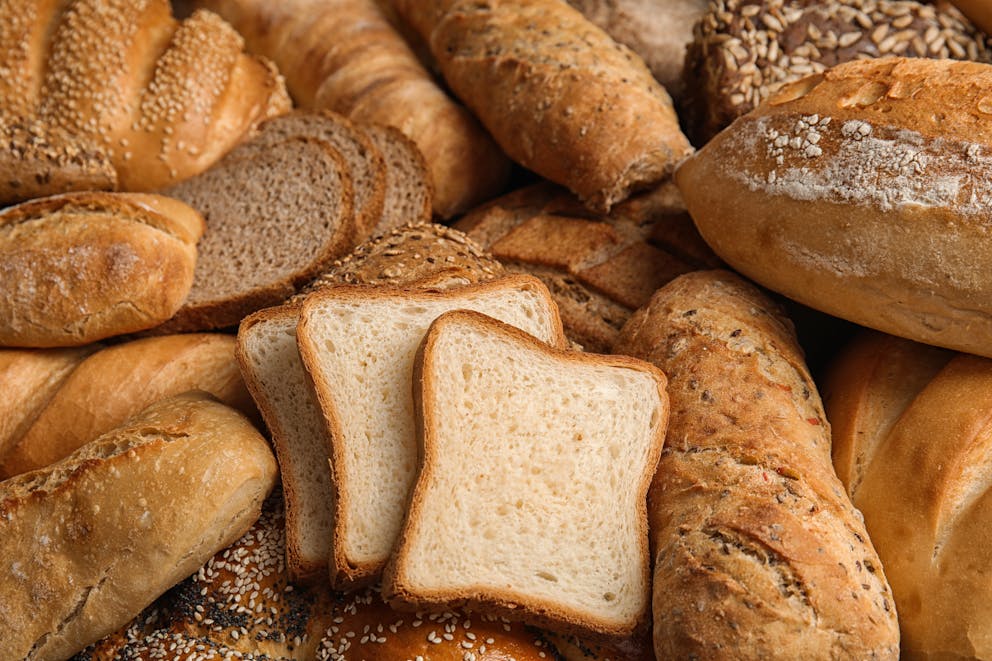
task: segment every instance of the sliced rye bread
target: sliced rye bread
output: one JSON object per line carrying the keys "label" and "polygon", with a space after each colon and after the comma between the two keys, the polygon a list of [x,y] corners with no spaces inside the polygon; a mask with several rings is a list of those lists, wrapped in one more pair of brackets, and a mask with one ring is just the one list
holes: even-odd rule
{"label": "sliced rye bread", "polygon": [[358,125],[369,137],[383,155],[386,165],[386,179],[385,200],[381,217],[373,232],[373,236],[383,235],[393,229],[408,224],[430,222],[432,217],[433,185],[424,157],[415,143],[394,127],[371,123]]}
{"label": "sliced rye bread", "polygon": [[355,233],[350,248],[355,246],[371,237],[383,214],[387,182],[386,162],[383,155],[364,129],[360,128],[345,117],[329,111],[312,112],[295,111],[268,120],[260,125],[258,135],[250,142],[258,149],[265,150],[288,138],[303,137],[325,141],[343,157],[351,175],[354,194]]}
{"label": "sliced rye bread", "polygon": [[297,334],[300,354],[311,378],[330,434],[334,522],[330,568],[332,585],[350,588],[375,581],[386,563],[402,524],[410,488],[414,482],[417,457],[411,381],[416,350],[432,321],[448,310],[466,308],[483,312],[519,326],[547,342],[562,346],[564,339],[557,310],[546,288],[535,277],[518,275],[443,292],[387,287],[337,286],[313,293],[304,303]]}
{"label": "sliced rye bread", "polygon": [[394,607],[425,609],[451,603],[561,631],[623,637],[646,623],[651,587],[646,494],[661,454],[669,414],[665,377],[658,368],[633,358],[560,351],[498,321],[473,312],[453,311],[435,320],[418,351],[413,382],[418,422],[419,472],[401,534],[383,580],[383,594]]}
{"label": "sliced rye bread", "polygon": [[286,506],[286,563],[291,580],[307,582],[326,580],[333,527],[332,489],[329,463],[330,441],[321,411],[299,355],[296,333],[301,305],[284,305],[259,311],[244,319],[239,328],[236,354],[246,384],[269,430],[279,464]]}
{"label": "sliced rye bread", "polygon": [[209,170],[168,190],[168,194],[184,201],[205,215],[207,230],[199,245],[193,287],[186,301],[174,317],[154,331],[158,333],[216,329],[237,325],[246,315],[265,307],[280,304],[349,249],[354,235],[353,190],[349,169],[343,157],[325,141],[295,136],[278,142],[262,150],[252,141],[242,144]]}
{"label": "sliced rye bread", "polygon": [[512,272],[531,273],[546,282],[560,308],[566,335],[589,351],[608,352],[621,327],[636,309],[647,302],[656,289],[687,271],[719,267],[721,263],[698,234],[674,184],[667,182],[653,191],[634,197],[616,207],[608,216],[590,212],[566,191],[547,182],[515,191],[472,211],[454,225],[489,251]]}

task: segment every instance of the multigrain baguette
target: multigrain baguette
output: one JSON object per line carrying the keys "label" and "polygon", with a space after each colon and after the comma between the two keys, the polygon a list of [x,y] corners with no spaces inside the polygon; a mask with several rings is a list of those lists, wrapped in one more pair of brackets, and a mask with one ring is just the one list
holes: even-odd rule
{"label": "multigrain baguette", "polygon": [[0,482],[0,556],[5,559],[0,585],[0,657],[5,659],[62,660],[127,623],[161,593],[197,569],[204,561],[239,537],[259,515],[262,502],[276,481],[276,463],[265,441],[243,416],[203,395],[193,393],[162,401],[54,466]]}
{"label": "multigrain baguette", "polygon": [[766,104],[736,122],[680,167],[675,177],[701,235],[728,264],[759,283],[811,307],[865,326],[925,343],[992,356],[992,283],[984,266],[992,256],[992,246],[987,235],[988,208],[992,201],[992,125],[984,118],[991,117],[992,65],[942,60],[888,58],[847,63],[784,88]]}
{"label": "multigrain baguette", "polygon": [[605,211],[634,191],[659,183],[691,149],[680,128],[669,96],[638,57],[561,0],[497,0],[481,3],[464,0],[391,0],[401,15],[424,37],[450,88],[471,108],[509,156],[544,177],[569,188],[590,208]]}
{"label": "multigrain baguette", "polygon": [[614,349],[653,362],[668,375],[672,414],[665,449],[649,494],[649,512],[654,560],[654,641],[658,659],[898,659],[899,634],[892,594],[858,512],[854,509],[830,463],[830,429],[790,324],[756,288],[729,272],[707,271],[684,275],[661,289],[626,325]]}

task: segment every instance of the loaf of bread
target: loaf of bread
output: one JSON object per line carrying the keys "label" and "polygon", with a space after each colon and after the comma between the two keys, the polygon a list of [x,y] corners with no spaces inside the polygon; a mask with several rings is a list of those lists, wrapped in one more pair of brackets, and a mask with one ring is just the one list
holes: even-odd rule
{"label": "loaf of bread", "polygon": [[672,414],[665,448],[648,499],[654,561],[654,643],[658,659],[898,659],[899,633],[891,591],[858,512],[852,506],[830,463],[830,429],[790,324],[758,290],[730,272],[704,271],[683,275],[661,289],[625,326],[614,350],[651,361],[666,373]]}
{"label": "loaf of bread", "polygon": [[417,145],[397,128],[381,124],[363,123],[359,125],[382,154],[386,165],[386,188],[382,214],[371,235],[377,237],[405,224],[427,223],[431,221],[435,187],[426,160]]}
{"label": "loaf of bread", "polygon": [[992,62],[992,52],[985,36],[947,2],[930,3],[913,0],[776,0],[714,0],[703,18],[696,25],[694,38],[686,54],[685,73],[687,92],[680,115],[694,144],[702,145],[738,117],[748,113],[788,84],[847,61],[894,56],[919,57]]}
{"label": "loaf of bread", "polygon": [[992,561],[992,546],[987,542],[992,523],[990,503],[990,412],[992,408],[992,360],[947,351],[878,333],[865,333],[847,348],[830,371],[824,388],[827,412],[834,424],[834,461],[854,502],[864,514],[866,526],[876,546],[892,586],[902,633],[903,659],[988,658],[992,655],[992,589],[985,570]]}
{"label": "loaf of bread", "polygon": [[259,417],[241,377],[235,357],[235,341],[232,336],[216,334],[185,334],[141,339],[105,348],[87,357],[62,381],[32,422],[0,461],[0,479],[47,466],[67,456],[80,447],[121,424],[156,401],[194,389],[204,391],[255,420]]}
{"label": "loaf of bread", "polygon": [[[5,71],[0,87],[0,120],[5,123],[36,120],[46,127],[62,130],[90,147],[104,151],[113,165],[121,189],[153,191],[202,171],[242,139],[253,126],[266,117],[288,111],[290,103],[283,82],[271,64],[244,54],[242,38],[216,15],[202,10],[181,23],[172,18],[169,1],[113,2],[109,0],[72,0],[64,2],[12,1],[0,8],[0,70]],[[49,194],[65,189],[59,183]]]}
{"label": "loaf of bread", "polygon": [[986,1],[982,0],[950,0],[956,6],[987,34],[992,34],[992,9]]}
{"label": "loaf of bread", "polygon": [[530,273],[544,281],[558,305],[566,335],[588,351],[606,353],[632,312],[648,301],[655,290],[678,275],[701,268],[716,268],[721,264],[696,231],[676,187],[669,181],[656,189],[617,205],[609,215],[591,214],[571,193],[547,183],[530,186],[499,198],[467,214],[455,224],[513,272]]}
{"label": "loaf of bread", "polygon": [[188,394],[160,402],[55,465],[0,482],[0,556],[5,559],[0,584],[0,658],[61,661],[127,623],[158,596],[202,565],[207,559],[242,535],[259,515],[262,502],[276,481],[276,462],[265,441],[243,416],[201,394]]}
{"label": "loaf of bread", "polygon": [[759,283],[811,307],[868,327],[922,342],[992,356],[992,279],[984,266],[992,257],[992,246],[985,238],[988,209],[992,201],[992,124],[983,120],[992,110],[987,92],[992,84],[992,65],[944,60],[886,58],[847,63],[784,88],[766,104],[740,120],[682,165],[675,177],[701,235],[728,264]]}
{"label": "loaf of bread", "polygon": [[153,195],[101,193],[72,193],[23,203],[0,213],[0,346],[46,347],[78,346],[115,335],[147,329],[162,323],[177,311],[191,289],[197,252],[196,244],[204,230],[203,218],[193,209],[177,201]]}
{"label": "loaf of bread", "polygon": [[605,211],[634,191],[659,183],[691,149],[680,128],[669,96],[638,57],[561,0],[496,0],[480,3],[469,0],[391,0],[404,18],[424,37],[449,86],[471,108],[509,156],[544,177],[569,188],[590,208]]}
{"label": "loaf of bread", "polygon": [[251,50],[273,59],[286,77],[289,88],[301,108],[334,110],[354,120],[394,126],[408,136],[422,151],[432,177],[435,193],[434,212],[446,219],[496,195],[505,184],[510,163],[472,116],[443,92],[372,0],[200,0],[200,4],[220,13],[244,35]]}

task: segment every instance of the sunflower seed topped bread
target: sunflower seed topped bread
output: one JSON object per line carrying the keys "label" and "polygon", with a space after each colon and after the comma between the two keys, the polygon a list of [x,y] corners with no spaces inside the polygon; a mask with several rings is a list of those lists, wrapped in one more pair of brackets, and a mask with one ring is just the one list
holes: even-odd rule
{"label": "sunflower seed topped bread", "polygon": [[992,65],[944,60],[889,58],[846,63],[786,87],[764,105],[738,121],[681,166],[675,177],[697,228],[716,253],[741,273],[765,286],[813,308],[856,323],[921,342],[984,355],[992,355],[992,279],[984,266],[992,257],[992,245],[986,233],[992,193]]}
{"label": "sunflower seed topped bread", "polygon": [[276,481],[276,463],[264,439],[243,416],[199,393],[163,400],[55,465],[0,482],[0,556],[5,559],[0,586],[0,658],[60,661],[126,624],[160,594],[194,571],[216,552],[234,541],[258,518],[262,502]]}
{"label": "sunflower seed topped bread", "polygon": [[830,463],[830,429],[789,321],[754,287],[730,272],[702,271],[681,276],[661,289],[626,325],[614,350],[653,362],[666,373],[672,414],[665,448],[647,499],[654,560],[653,606],[655,651],[658,659],[899,659],[899,631],[891,591],[858,512],[852,505]]}
{"label": "sunflower seed topped bread", "polygon": [[0,479],[43,467],[56,462],[159,400],[194,389],[204,391],[256,420],[258,415],[241,378],[235,356],[235,339],[231,336],[216,334],[188,334],[139,339],[102,349],[83,359],[50,396],[46,404],[0,462]]}
{"label": "sunflower seed topped bread", "polygon": [[761,0],[715,0],[695,29],[695,35],[687,53],[685,72],[687,95],[682,116],[691,139],[700,146],[734,121],[774,95],[781,87],[844,62],[890,56],[920,57],[991,62],[992,54],[987,38],[958,11],[944,2],[930,4],[913,0]]}
{"label": "sunflower seed topped bread", "polygon": [[192,287],[197,251],[196,244],[204,230],[203,219],[196,211],[180,202],[153,195],[105,193],[70,193],[23,203],[0,211],[0,345],[31,347],[79,346],[108,337],[151,328],[171,317],[181,305]]}
{"label": "sunflower seed topped bread", "polygon": [[159,330],[171,332],[214,329],[237,325],[243,317],[261,308],[280,303],[351,248],[355,235],[353,208],[354,197],[350,169],[340,153],[323,140],[305,137],[291,137],[262,149],[251,140],[238,147],[213,168],[167,191],[202,212],[209,228],[201,246],[193,286],[182,308]]}
{"label": "sunflower seed topped bread", "polygon": [[383,593],[390,602],[418,608],[456,603],[510,618],[600,635],[627,636],[647,620],[650,588],[646,495],[663,445],[668,414],[664,375],[651,365],[623,356],[608,356],[563,351],[490,317],[467,311],[453,311],[433,322],[418,352],[413,380],[418,426],[418,472],[400,537],[384,576]]}
{"label": "sunflower seed topped bread", "polygon": [[311,378],[330,434],[334,520],[330,567],[332,583],[338,586],[372,583],[380,574],[399,532],[416,469],[417,451],[411,381],[416,350],[432,321],[445,312],[456,308],[477,310],[513,324],[556,346],[564,342],[557,310],[545,286],[530,276],[510,276],[487,283],[466,286],[444,292],[388,287],[337,286],[317,291],[305,299],[297,334],[300,354]]}
{"label": "sunflower seed topped bread", "polygon": [[846,348],[829,372],[825,388],[827,411],[834,424],[834,461],[856,506],[860,508],[891,583],[899,615],[904,659],[990,658],[992,652],[992,590],[985,569],[992,562],[990,490],[990,412],[992,408],[992,360],[947,351],[878,333],[865,333]]}

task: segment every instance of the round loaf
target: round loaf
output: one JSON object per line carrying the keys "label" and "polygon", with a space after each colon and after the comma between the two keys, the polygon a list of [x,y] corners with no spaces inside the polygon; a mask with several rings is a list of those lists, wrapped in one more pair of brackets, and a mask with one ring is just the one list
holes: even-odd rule
{"label": "round loaf", "polygon": [[805,305],[866,326],[922,342],[992,356],[992,277],[985,266],[992,258],[992,234],[988,233],[992,196],[992,65],[942,60],[888,58],[851,62],[784,88],[767,103],[735,123],[682,165],[675,176],[695,223],[715,252],[744,275]]}
{"label": "round loaf", "polygon": [[992,560],[992,416],[992,360],[946,351],[874,332],[858,338],[840,357],[828,375],[825,388],[827,412],[834,424],[834,462],[856,506],[861,510],[892,587],[901,627],[903,659],[937,659],[992,658],[992,586],[987,575]]}
{"label": "round loaf", "polygon": [[172,316],[186,297],[192,285],[197,241],[204,230],[203,217],[181,203],[153,196],[105,193],[72,193],[26,203],[0,211],[0,345],[31,347],[79,346],[111,336],[152,328]]}

